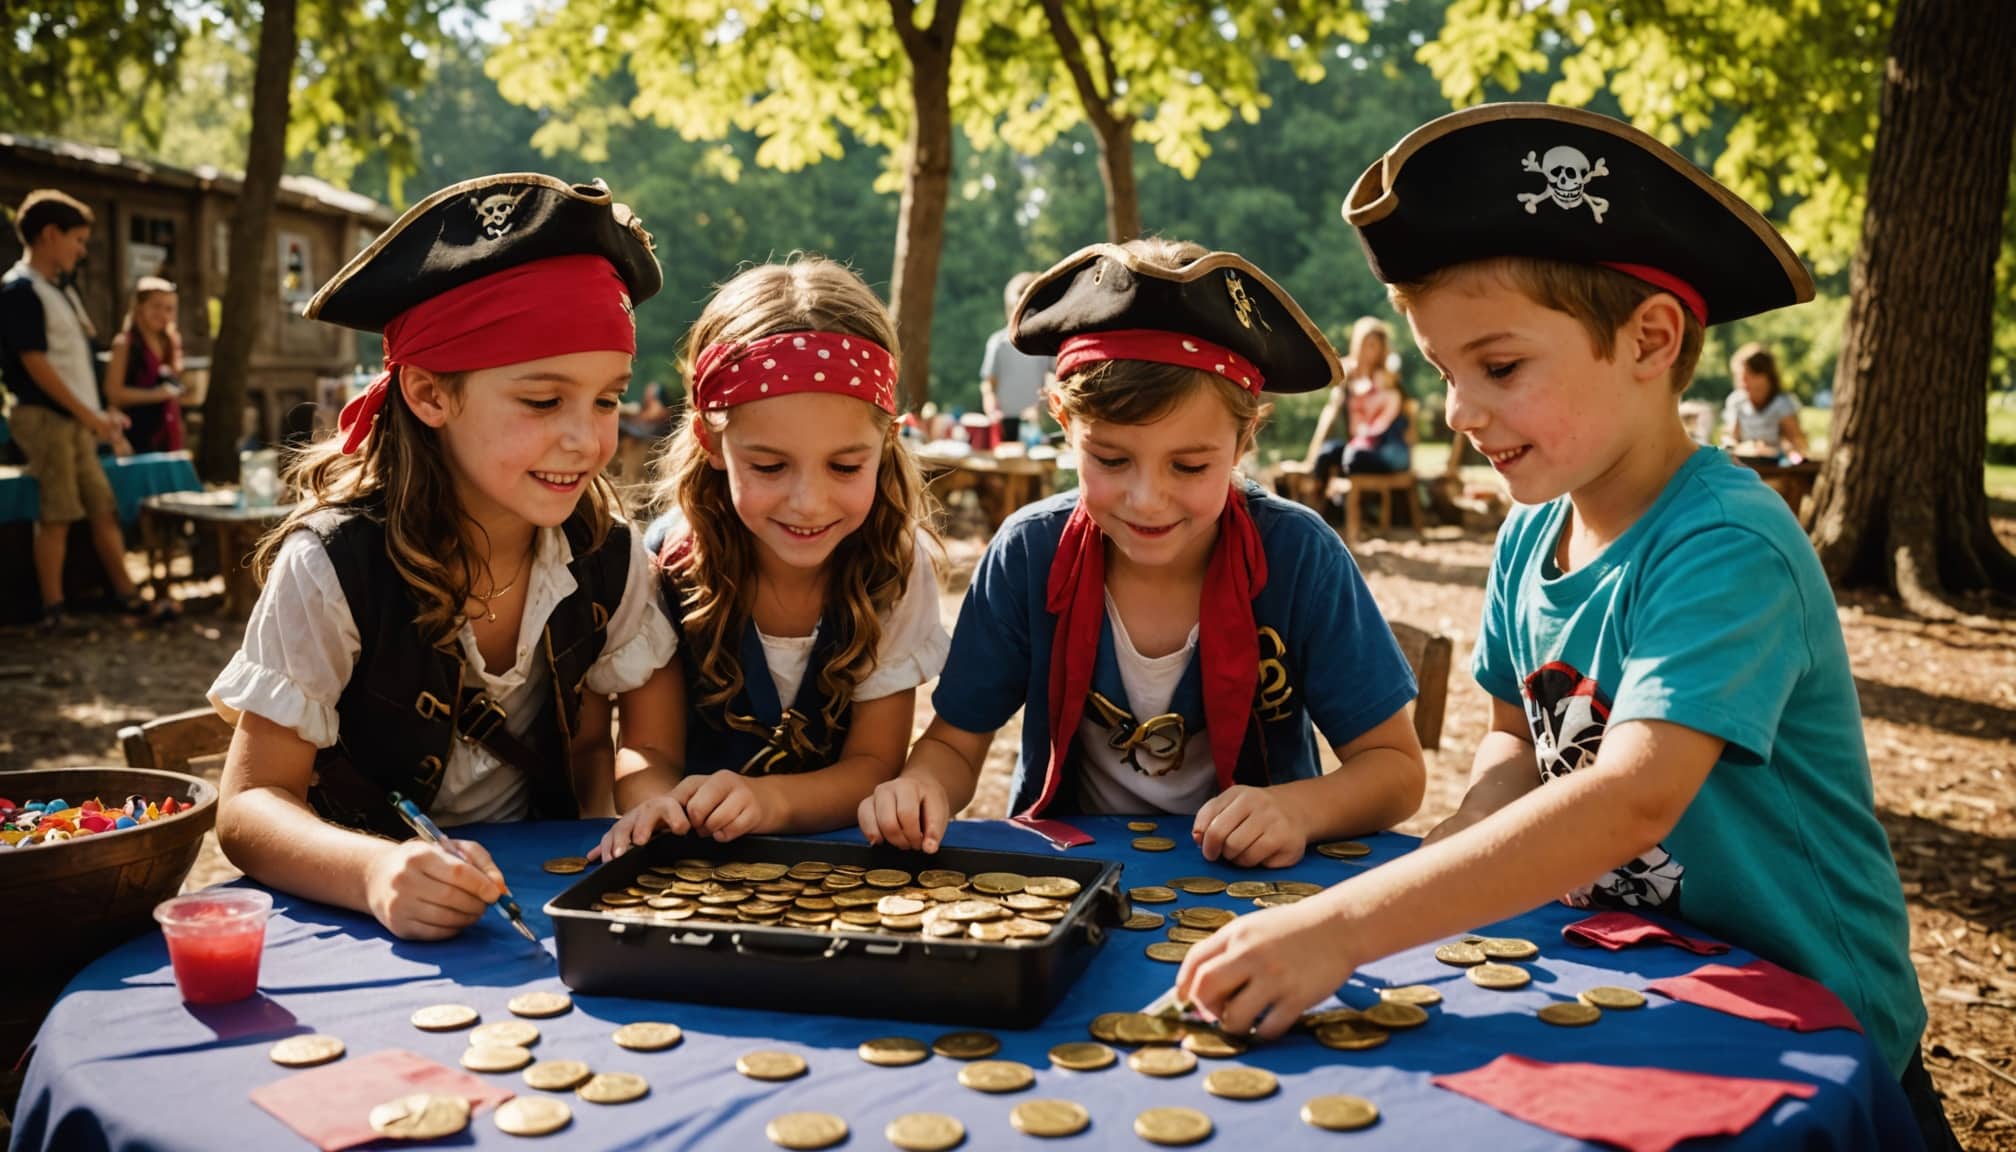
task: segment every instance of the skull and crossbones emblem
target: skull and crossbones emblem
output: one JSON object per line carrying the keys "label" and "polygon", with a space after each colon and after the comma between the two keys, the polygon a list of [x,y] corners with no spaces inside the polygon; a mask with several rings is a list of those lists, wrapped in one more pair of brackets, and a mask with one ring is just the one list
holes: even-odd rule
{"label": "skull and crossbones emblem", "polygon": [[477,223],[486,238],[496,240],[507,234],[512,228],[511,218],[523,193],[496,193],[478,200],[472,196],[470,202],[476,216]]}
{"label": "skull and crossbones emblem", "polygon": [[1609,174],[1603,158],[1597,158],[1592,164],[1581,150],[1568,146],[1555,146],[1538,159],[1530,150],[1523,159],[1523,170],[1544,175],[1548,186],[1540,192],[1517,195],[1528,214],[1536,214],[1539,203],[1550,199],[1561,208],[1572,210],[1586,203],[1592,212],[1595,222],[1601,223],[1610,201],[1587,192],[1587,185],[1595,179]]}

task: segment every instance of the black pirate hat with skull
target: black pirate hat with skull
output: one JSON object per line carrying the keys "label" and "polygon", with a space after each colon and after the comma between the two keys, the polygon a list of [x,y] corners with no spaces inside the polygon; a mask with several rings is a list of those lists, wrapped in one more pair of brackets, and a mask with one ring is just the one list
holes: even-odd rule
{"label": "black pirate hat with skull", "polygon": [[616,202],[602,181],[575,185],[541,173],[506,173],[464,181],[439,190],[413,206],[323,286],[305,306],[304,316],[364,331],[382,332],[391,320],[424,301],[493,274],[548,258],[582,255],[605,257],[623,282],[632,307],[658,292],[663,283],[650,235],[627,206]]}
{"label": "black pirate hat with skull", "polygon": [[1440,117],[1409,134],[1358,179],[1343,206],[1344,218],[1357,229],[1374,274],[1387,283],[1415,282],[1447,266],[1496,257],[1515,256],[1612,266],[1672,290],[1705,324],[1721,323],[1812,299],[1811,275],[1776,230],[1751,206],[1661,142],[1623,122],[1583,110],[1538,103],[1482,105]]}

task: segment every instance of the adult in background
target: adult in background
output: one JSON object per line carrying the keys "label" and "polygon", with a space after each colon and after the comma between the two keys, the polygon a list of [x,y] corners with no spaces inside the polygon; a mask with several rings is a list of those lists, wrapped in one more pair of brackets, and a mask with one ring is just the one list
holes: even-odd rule
{"label": "adult in background", "polygon": [[136,452],[177,452],[185,446],[178,380],[182,367],[182,345],[176,323],[177,296],[175,286],[166,279],[149,275],[136,282],[133,300],[119,333],[114,337],[105,379],[107,400],[127,417],[126,439]]}
{"label": "adult in background", "polygon": [[[1020,439],[1020,423],[1025,414],[1037,409],[1039,399],[1053,368],[1053,358],[1021,352],[1012,344],[1009,326],[1005,325],[988,337],[981,370],[981,392],[983,411],[1000,424],[1002,442]],[[1022,272],[1011,278],[1004,290],[1004,309],[1011,322],[1022,293],[1034,278],[1034,273]]]}
{"label": "adult in background", "polygon": [[100,398],[93,364],[92,329],[74,292],[57,284],[78,265],[85,252],[94,216],[83,203],[59,191],[39,188],[25,197],[16,214],[16,227],[25,250],[22,259],[0,279],[0,382],[17,397],[11,428],[39,485],[40,519],[34,534],[33,553],[42,606],[41,627],[53,631],[68,625],[62,578],[70,524],[88,518],[93,542],[120,609],[130,614],[167,615],[170,603],[158,600],[150,610],[126,570],[114,496],[97,452],[100,442],[125,450],[125,418]]}
{"label": "adult in background", "polygon": [[1739,347],[1729,365],[1735,386],[1725,402],[1723,444],[1740,452],[1779,455],[1788,463],[1799,463],[1811,453],[1798,419],[1799,402],[1783,387],[1775,357],[1764,345],[1752,342]]}
{"label": "adult in background", "polygon": [[[1353,326],[1348,356],[1343,363],[1344,379],[1334,388],[1313,432],[1306,461],[1312,473],[1324,481],[1339,475],[1403,472],[1411,465],[1411,451],[1405,437],[1405,398],[1396,375],[1388,366],[1391,348],[1390,327],[1374,316],[1361,317]],[[1332,437],[1340,413],[1347,414],[1348,440]]]}

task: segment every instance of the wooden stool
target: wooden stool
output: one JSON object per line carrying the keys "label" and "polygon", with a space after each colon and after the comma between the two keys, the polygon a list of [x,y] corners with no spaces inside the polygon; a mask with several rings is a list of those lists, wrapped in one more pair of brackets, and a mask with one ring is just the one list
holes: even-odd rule
{"label": "wooden stool", "polygon": [[1422,519],[1415,489],[1418,482],[1412,471],[1388,474],[1363,474],[1333,479],[1326,495],[1341,500],[1345,510],[1344,539],[1348,546],[1357,544],[1361,540],[1363,524],[1362,500],[1367,494],[1383,494],[1379,520],[1381,532],[1390,531],[1396,502],[1405,510],[1410,526],[1418,532],[1422,527]]}

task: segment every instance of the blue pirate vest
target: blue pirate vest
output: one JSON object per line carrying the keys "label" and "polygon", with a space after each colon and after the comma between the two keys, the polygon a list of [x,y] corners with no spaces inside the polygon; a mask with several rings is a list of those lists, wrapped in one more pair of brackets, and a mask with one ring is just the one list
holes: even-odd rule
{"label": "blue pirate vest", "polygon": [[[852,699],[836,702],[824,695],[819,683],[821,671],[848,637],[842,614],[830,606],[820,622],[804,674],[789,708],[779,699],[754,622],[745,620],[737,650],[743,686],[725,705],[706,705],[701,699],[712,690],[701,678],[696,637],[682,634],[679,652],[687,688],[687,772],[738,771],[746,775],[795,774],[830,766],[844,742],[852,711]],[[665,592],[669,603],[679,603],[680,591],[668,575]]]}
{"label": "blue pirate vest", "polygon": [[567,819],[579,815],[569,768],[569,751],[587,673],[602,653],[608,622],[624,593],[629,563],[629,527],[613,523],[600,547],[590,551],[589,527],[577,516],[563,527],[574,558],[568,566],[578,587],[555,607],[538,642],[552,687],[531,727],[521,737],[505,730],[506,712],[482,690],[480,678],[468,673],[455,637],[427,647],[415,637],[414,622],[420,611],[411,590],[394,567],[387,547],[382,507],[366,507],[311,523],[332,561],[362,644],[357,663],[338,702],[339,740],[317,754],[309,801],[318,814],[334,823],[402,840],[413,835],[386,799],[395,790],[427,810],[437,794],[456,739],[478,744],[528,776],[533,819]]}

